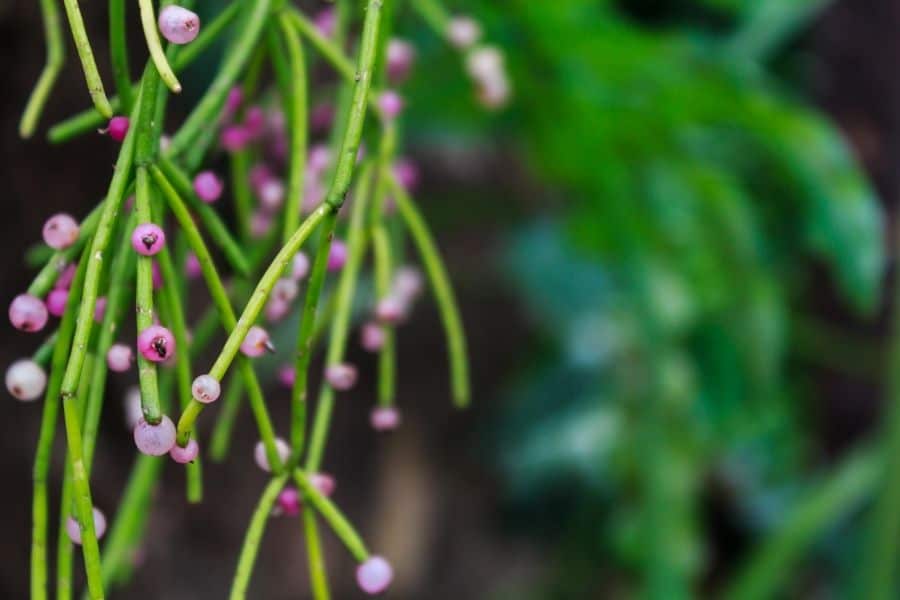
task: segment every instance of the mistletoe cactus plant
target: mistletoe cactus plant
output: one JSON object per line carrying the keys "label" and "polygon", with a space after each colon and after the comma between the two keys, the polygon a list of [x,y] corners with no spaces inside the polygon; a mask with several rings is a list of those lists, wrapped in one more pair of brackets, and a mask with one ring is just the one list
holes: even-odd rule
{"label": "mistletoe cactus plant", "polygon": [[[50,128],[49,141],[57,144],[99,130],[121,146],[107,194],[81,222],[69,214],[52,215],[42,231],[48,259],[33,281],[9,306],[10,323],[25,334],[50,333],[32,357],[15,361],[6,372],[7,389],[20,401],[45,400],[34,471],[31,597],[48,598],[48,481],[58,413],[62,410],[68,452],[60,504],[55,580],[59,599],[72,597],[74,544],[82,547],[88,597],[99,600],[128,577],[130,556],[142,538],[149,501],[167,456],[185,469],[187,501],[203,501],[201,459],[206,448],[196,429],[208,404],[223,402],[208,449],[213,460],[225,457],[240,401],[246,397],[259,434],[254,460],[271,478],[250,521],[233,580],[231,599],[245,597],[263,531],[272,512],[302,517],[314,598],[329,598],[316,516],[329,526],[358,563],[357,585],[371,595],[386,590],[393,576],[389,559],[373,554],[330,497],[336,482],[322,469],[336,395],[355,387],[357,369],[345,356],[355,322],[354,299],[362,297],[369,315],[359,323],[361,346],[377,355],[379,381],[370,423],[378,432],[396,429],[402,419],[395,405],[395,333],[428,283],[433,292],[446,333],[453,401],[462,409],[469,401],[466,343],[454,295],[433,238],[410,194],[417,175],[412,163],[398,155],[404,100],[398,88],[411,72],[416,53],[412,43],[393,37],[393,22],[401,3],[391,0],[339,1],[312,16],[282,0],[235,0],[210,22],[203,24],[190,3],[138,1],[138,12],[150,58],[136,83],[132,81],[125,0],[109,1],[109,41],[116,96],[107,95],[76,0],[62,2],[94,107]],[[111,372],[127,378],[136,362],[138,389],[127,395],[125,408],[139,456],[119,507],[95,507],[90,480],[101,414],[111,406],[104,389]],[[511,92],[500,52],[480,44],[480,26],[470,17],[451,17],[435,0],[419,0],[409,5],[462,54],[481,103],[492,108],[505,104]],[[49,58],[21,119],[21,135],[32,136],[64,61],[62,22],[56,0],[41,0]],[[168,100],[192,85],[178,74],[229,33],[224,57],[209,86],[177,130],[164,134]],[[278,378],[290,390],[291,422],[274,423],[253,359],[273,351],[285,359]],[[274,346],[267,330],[297,307],[301,315],[293,347]],[[185,304],[194,279],[203,279],[212,307],[192,322]],[[308,72],[318,58],[337,74],[337,85],[313,86]],[[310,403],[312,357],[322,348],[325,366],[317,402]],[[211,365],[201,362],[219,327],[228,336]],[[370,253],[373,266],[374,298],[358,285]],[[421,266],[401,264],[407,242],[417,251]],[[220,156],[227,155],[228,175],[212,169]],[[274,85],[263,85],[270,70]]]}

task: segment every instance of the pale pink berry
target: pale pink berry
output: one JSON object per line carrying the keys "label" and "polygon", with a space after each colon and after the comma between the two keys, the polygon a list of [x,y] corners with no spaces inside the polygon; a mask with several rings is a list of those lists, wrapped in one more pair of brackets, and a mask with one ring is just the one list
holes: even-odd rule
{"label": "pale pink berry", "polygon": [[398,182],[402,186],[408,191],[414,191],[419,181],[419,170],[416,164],[410,158],[401,157],[396,160],[393,166],[393,173]]}
{"label": "pale pink berry", "polygon": [[270,322],[276,322],[285,318],[291,310],[291,303],[280,298],[272,296],[267,303],[265,309],[265,318]]}
{"label": "pale pink berry", "polygon": [[257,357],[268,351],[274,353],[275,349],[271,342],[270,337],[267,331],[261,327],[257,326],[252,326],[249,330],[242,343],[240,349],[247,357]]}
{"label": "pale pink berry", "polygon": [[29,359],[20,359],[11,364],[5,375],[5,382],[9,393],[17,399],[23,401],[32,401],[40,397],[46,388],[47,377],[43,368],[35,362]]}
{"label": "pale pink berry", "polygon": [[44,328],[48,319],[48,310],[44,303],[38,298],[29,294],[20,294],[13,299],[8,312],[10,321],[15,328],[27,332],[37,332]]}
{"label": "pale pink berry", "polygon": [[165,134],[161,134],[159,142],[159,148],[161,152],[167,152],[171,146],[172,140],[171,136]]}
{"label": "pale pink berry", "polygon": [[294,386],[296,375],[295,367],[291,365],[283,365],[278,371],[278,380],[283,386],[290,389]]}
{"label": "pale pink berry", "polygon": [[257,239],[265,237],[270,230],[273,224],[272,216],[268,213],[261,210],[257,210],[251,215],[250,228],[251,236]]}
{"label": "pale pink berry", "polygon": [[283,515],[296,516],[299,512],[301,504],[301,498],[297,489],[293,487],[285,487],[280,493],[277,500],[277,504]]}
{"label": "pale pink berry", "polygon": [[389,41],[386,52],[387,68],[387,75],[392,84],[399,84],[406,80],[408,76],[415,58],[415,49],[409,42],[395,38]]}
{"label": "pale pink berry", "polygon": [[160,31],[165,39],[174,44],[181,45],[189,43],[196,38],[200,30],[200,20],[197,14],[185,8],[175,5],[168,5],[161,10],[159,14],[158,23]]}
{"label": "pale pink berry", "polygon": [[221,179],[213,172],[208,170],[198,173],[194,179],[193,184],[194,191],[201,200],[207,203],[212,203],[218,200],[221,196],[224,189],[224,185]]}
{"label": "pale pink berry", "polygon": [[421,295],[424,288],[424,284],[422,274],[417,268],[409,266],[405,266],[398,269],[394,277],[393,284],[393,290],[397,296],[408,301],[416,298]]}
{"label": "pale pink berry", "polygon": [[388,588],[393,578],[393,569],[387,560],[380,556],[371,556],[364,562],[357,567],[356,576],[357,582],[360,588],[365,592],[371,595],[379,594]]}
{"label": "pale pink berry", "polygon": [[484,46],[475,50],[469,54],[466,60],[466,68],[469,75],[475,80],[480,81],[495,79],[498,75],[503,73],[504,58],[502,53],[498,48],[491,46]]}
{"label": "pale pink berry", "polygon": [[54,285],[54,288],[59,289],[69,289],[76,273],[76,266],[73,264],[67,264],[62,270]]}
{"label": "pale pink berry", "polygon": [[363,325],[360,331],[360,342],[362,347],[369,352],[377,352],[381,350],[385,342],[386,335],[384,329],[380,324],[373,322],[368,322]]}
{"label": "pale pink berry", "polygon": [[274,177],[272,170],[266,163],[257,163],[249,170],[248,179],[251,187],[257,192],[265,183]]}
{"label": "pale pink berry", "polygon": [[319,11],[313,18],[314,25],[321,35],[327,38],[333,36],[337,22],[337,17],[333,8],[328,7]]}
{"label": "pale pink berry", "polygon": [[370,414],[370,423],[374,430],[381,432],[390,431],[395,429],[401,424],[401,418],[399,410],[391,406],[389,407],[375,407]]}
{"label": "pale pink berry", "polygon": [[59,213],[49,218],[44,225],[42,232],[45,243],[52,248],[58,250],[62,250],[71,246],[77,241],[80,229],[78,222],[70,215],[63,213]]}
{"label": "pale pink berry", "polygon": [[346,244],[342,241],[338,239],[334,239],[330,247],[327,265],[328,270],[332,272],[342,269],[346,262],[348,257],[348,250]]}
{"label": "pale pink berry", "polygon": [[246,148],[250,141],[250,137],[246,129],[241,125],[231,125],[224,127],[220,135],[220,144],[227,152],[237,152]]}
{"label": "pale pink berry", "polygon": [[[266,451],[264,442],[259,441],[254,448],[254,458],[257,465],[265,472],[272,472]],[[280,462],[284,463],[290,455],[290,449],[287,443],[282,439],[276,437],[274,441],[276,449]]]}
{"label": "pale pink berry", "polygon": [[182,464],[189,463],[196,459],[199,453],[199,446],[196,440],[190,439],[186,446],[182,447],[177,444],[173,445],[169,452],[170,457],[176,462]]}
{"label": "pale pink berry", "polygon": [[139,386],[131,386],[127,389],[123,399],[123,409],[126,425],[129,431],[133,431],[140,420],[142,419],[143,415],[141,404],[141,394]]}
{"label": "pale pink berry", "polygon": [[401,95],[395,91],[391,90],[387,90],[378,95],[377,104],[379,109],[383,117],[388,120],[393,120],[401,113],[405,105],[405,101]]}
{"label": "pale pink berry", "polygon": [[118,343],[112,345],[107,352],[106,358],[109,369],[115,372],[124,372],[129,370],[134,359],[132,349],[127,345]]}
{"label": "pale pink berry", "polygon": [[375,316],[378,321],[388,324],[395,324],[401,321],[405,317],[406,311],[406,303],[396,296],[392,295],[379,300],[375,309]]}
{"label": "pale pink berry", "polygon": [[105,314],[107,303],[107,299],[104,295],[100,297],[98,297],[95,303],[94,316],[94,320],[99,323],[103,321]]}
{"label": "pale pink berry", "polygon": [[[66,522],[66,532],[71,541],[76,545],[81,545],[82,541],[82,529],[78,521],[73,516],[69,516]],[[107,526],[106,518],[102,511],[94,507],[93,512],[94,529],[95,535],[98,540],[102,538],[105,533]]]}
{"label": "pale pink berry", "polygon": [[326,368],[325,377],[329,385],[339,391],[347,391],[353,387],[357,379],[357,370],[353,365],[346,363],[339,363],[341,364],[332,365]]}
{"label": "pale pink berry", "polygon": [[122,142],[126,136],[129,129],[130,123],[129,118],[124,116],[115,116],[111,118],[105,131],[115,142]]}
{"label": "pale pink berry", "polygon": [[278,209],[283,205],[285,196],[285,188],[283,183],[278,179],[273,178],[266,181],[259,189],[258,193],[260,205],[265,209],[269,211],[274,211]]}
{"label": "pale pink berry", "polygon": [[310,268],[310,261],[308,257],[304,252],[300,251],[292,259],[291,273],[290,277],[296,281],[302,280],[308,275]]}
{"label": "pale pink berry", "polygon": [[175,354],[176,344],[175,339],[171,332],[165,327],[158,325],[152,325],[140,332],[137,342],[137,346],[138,350],[145,359],[154,362],[163,362]]}
{"label": "pale pink berry", "polygon": [[471,18],[466,16],[459,16],[451,19],[448,23],[446,33],[448,39],[452,45],[460,49],[465,49],[470,47],[477,43],[481,37],[482,33],[481,27],[478,22]]}
{"label": "pale pink berry", "polygon": [[140,452],[147,455],[156,456],[161,456],[167,454],[175,444],[176,440],[176,430],[175,426],[169,417],[163,415],[161,421],[155,425],[150,424],[142,417],[137,423],[133,432],[135,444]]}
{"label": "pale pink berry", "polygon": [[136,226],[132,233],[131,240],[132,247],[140,254],[144,256],[152,256],[161,251],[165,244],[166,239],[165,234],[161,227],[153,223],[144,223]]}
{"label": "pale pink berry", "polygon": [[511,90],[508,82],[504,75],[501,74],[494,77],[479,81],[477,87],[477,96],[478,100],[485,108],[492,109],[499,109],[507,104],[511,95]]}
{"label": "pale pink berry", "polygon": [[214,402],[219,398],[221,391],[220,382],[210,375],[206,374],[198,376],[193,382],[191,390],[193,398],[199,402],[206,404]]}
{"label": "pale pink berry", "polygon": [[274,285],[271,293],[272,297],[287,302],[293,301],[297,296],[299,292],[299,286],[295,280],[287,278],[281,278]]}
{"label": "pale pink berry", "polygon": [[185,259],[185,271],[189,279],[194,279],[201,275],[202,271],[200,262],[197,256],[193,252],[189,252]]}
{"label": "pale pink berry", "polygon": [[49,313],[56,317],[60,317],[64,314],[66,307],[69,294],[68,289],[55,289],[50,291],[46,299],[46,306]]}
{"label": "pale pink berry", "polygon": [[315,175],[320,175],[330,166],[331,160],[331,153],[328,147],[324,144],[315,144],[310,150],[307,163],[307,166],[310,172]]}
{"label": "pale pink berry", "polygon": [[336,488],[336,481],[332,476],[326,473],[313,473],[308,476],[309,483],[323,496],[330,497]]}

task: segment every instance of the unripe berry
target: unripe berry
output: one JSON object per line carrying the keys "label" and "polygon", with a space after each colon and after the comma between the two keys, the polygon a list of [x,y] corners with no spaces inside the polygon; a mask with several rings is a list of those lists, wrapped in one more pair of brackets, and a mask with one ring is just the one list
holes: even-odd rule
{"label": "unripe berry", "polygon": [[132,350],[128,345],[118,343],[111,346],[107,353],[106,358],[109,369],[115,372],[124,372],[129,370],[134,359]]}
{"label": "unripe berry", "polygon": [[193,382],[191,389],[193,398],[199,402],[206,404],[214,402],[219,398],[221,391],[220,381],[207,374],[198,376]]}
{"label": "unripe berry", "polygon": [[77,241],[80,229],[78,222],[70,215],[64,213],[60,213],[51,217],[45,222],[42,232],[43,238],[46,244],[52,248],[58,250],[62,250],[71,246]]}
{"label": "unripe berry", "polygon": [[292,260],[291,273],[290,277],[296,281],[304,279],[308,275],[310,268],[310,261],[308,257],[304,252],[301,251],[296,254]]}
{"label": "unripe berry", "polygon": [[378,556],[371,556],[364,562],[358,566],[356,573],[357,582],[360,588],[365,592],[371,595],[379,594],[385,590],[390,584],[393,578],[393,569],[385,558]]}
{"label": "unripe berry", "polygon": [[248,357],[257,357],[268,351],[274,353],[275,349],[270,340],[268,332],[260,326],[251,326],[240,347],[241,351]]}
{"label": "unripe berry", "polygon": [[196,459],[199,453],[199,446],[196,440],[190,439],[185,447],[181,447],[177,443],[170,449],[169,454],[174,461],[181,464],[189,463]]}
{"label": "unripe berry", "polygon": [[169,417],[163,415],[162,420],[156,425],[151,425],[142,417],[135,426],[133,434],[135,443],[139,451],[144,454],[154,456],[161,456],[167,454],[175,444],[176,438],[176,430],[175,426]]}
{"label": "unripe berry", "polygon": [[451,44],[460,49],[466,49],[478,42],[482,34],[481,28],[478,22],[471,18],[466,16],[460,16],[449,19],[446,34]]}
{"label": "unripe berry", "polygon": [[[266,472],[271,472],[271,469],[266,452],[264,442],[259,441],[254,448],[254,459],[259,468]],[[290,455],[290,449],[287,443],[282,439],[276,437],[274,441],[279,460],[284,463]]]}
{"label": "unripe berry", "polygon": [[130,125],[130,121],[128,117],[122,116],[115,116],[111,118],[105,131],[115,142],[122,142],[126,136]]}
{"label": "unripe berry", "polygon": [[140,254],[144,256],[153,256],[163,249],[166,239],[165,234],[161,227],[153,223],[145,223],[137,225],[132,233],[131,240],[132,247]]}
{"label": "unripe berry", "polygon": [[357,379],[357,370],[353,365],[346,363],[339,363],[341,364],[332,365],[326,368],[325,378],[330,386],[339,391],[346,391],[352,388]]}
{"label": "unripe berry", "polygon": [[46,306],[49,313],[56,317],[60,317],[64,314],[69,294],[68,289],[53,289],[48,295],[46,299]]}
{"label": "unripe berry", "polygon": [[48,319],[48,313],[47,308],[43,302],[38,298],[29,294],[20,294],[13,299],[8,312],[10,321],[15,328],[27,332],[37,332],[44,328]]}
{"label": "unripe berry", "polygon": [[386,90],[380,94],[377,100],[378,107],[383,117],[387,120],[393,120],[401,113],[404,107],[405,103],[404,99],[396,92],[392,90]]}
{"label": "unripe berry", "polygon": [[390,431],[395,429],[401,424],[401,416],[399,410],[394,407],[391,406],[387,407],[375,407],[370,414],[370,423],[374,430],[381,432]]}
{"label": "unripe berry", "polygon": [[[73,516],[69,516],[66,522],[66,532],[71,541],[76,545],[81,545],[82,541],[82,530],[80,524]],[[102,538],[105,533],[107,526],[105,515],[98,509],[94,506],[93,511],[94,530],[95,535],[98,540]]]}
{"label": "unripe berry", "polygon": [[35,362],[29,359],[20,359],[11,364],[6,373],[5,381],[8,392],[20,401],[33,401],[40,397],[46,388],[47,377],[43,368]]}
{"label": "unripe berry", "polygon": [[362,327],[360,333],[360,342],[362,347],[369,352],[377,352],[381,350],[384,344],[386,336],[383,327],[379,324],[375,322],[367,322]]}
{"label": "unripe berry", "polygon": [[329,271],[333,272],[342,269],[348,258],[348,252],[346,244],[342,241],[338,239],[334,239],[330,247],[327,267]]}
{"label": "unripe berry", "polygon": [[145,359],[154,362],[162,362],[174,355],[176,347],[175,339],[171,332],[165,327],[158,325],[152,325],[141,331],[138,337],[137,344],[138,350]]}
{"label": "unripe berry", "polygon": [[224,189],[224,185],[221,179],[212,171],[204,171],[197,174],[193,182],[194,191],[201,200],[207,203],[212,203],[218,200],[221,196]]}
{"label": "unripe berry", "polygon": [[200,20],[197,14],[185,8],[175,5],[168,5],[160,11],[158,21],[160,31],[165,39],[174,44],[182,45],[192,42],[197,36],[200,29]]}

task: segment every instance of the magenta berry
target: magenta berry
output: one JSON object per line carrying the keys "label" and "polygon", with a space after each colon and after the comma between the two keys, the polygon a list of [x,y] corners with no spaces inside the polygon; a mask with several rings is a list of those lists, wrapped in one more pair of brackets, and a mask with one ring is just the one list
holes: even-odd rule
{"label": "magenta berry", "polygon": [[388,588],[393,578],[393,569],[387,560],[380,556],[371,556],[364,562],[358,566],[356,573],[357,582],[360,588],[365,592],[371,595],[379,594]]}
{"label": "magenta berry", "polygon": [[239,86],[234,86],[229,91],[225,104],[223,116],[225,120],[230,120],[237,112],[240,108],[243,102],[243,89]]}
{"label": "magenta berry", "polygon": [[[82,529],[78,521],[73,516],[69,516],[66,522],[66,532],[71,541],[76,545],[81,545],[82,541]],[[93,510],[94,532],[97,539],[102,538],[105,533],[107,526],[106,518],[102,511],[94,507]]]}
{"label": "magenta berry", "polygon": [[277,499],[277,505],[283,515],[290,516],[296,516],[299,512],[301,504],[301,498],[297,489],[293,487],[285,487],[280,493]]}
{"label": "magenta berry", "polygon": [[115,372],[124,372],[129,370],[134,359],[132,349],[127,345],[118,343],[111,346],[107,352],[106,358],[109,369]]}
{"label": "magenta berry", "polygon": [[207,203],[211,203],[217,201],[221,196],[224,189],[224,185],[221,179],[212,171],[202,171],[195,176],[193,183],[194,191],[201,200]]}
{"label": "magenta berry", "polygon": [[370,421],[371,425],[376,431],[383,432],[394,430],[401,424],[401,418],[399,410],[391,406],[389,407],[377,407],[372,410],[370,414]]}
{"label": "magenta berry", "polygon": [[363,325],[360,331],[360,342],[362,347],[369,352],[377,352],[381,350],[384,344],[386,336],[383,327],[379,324],[375,322],[368,322]]}
{"label": "magenta berry", "polygon": [[395,324],[399,322],[404,318],[406,311],[406,303],[399,298],[392,295],[381,299],[377,304],[375,310],[375,316],[378,321],[388,324]]}
{"label": "magenta berry", "polygon": [[185,8],[175,5],[168,5],[159,12],[158,23],[160,31],[165,39],[174,44],[182,45],[192,42],[197,36],[200,29],[200,20],[197,14]]}
{"label": "magenta berry", "polygon": [[415,57],[415,50],[412,44],[403,40],[394,38],[389,41],[386,52],[387,64],[387,72],[389,80],[394,84],[399,84],[406,80],[412,67]]}
{"label": "magenta berry", "polygon": [[70,215],[63,213],[59,213],[49,218],[44,225],[42,232],[43,238],[46,244],[52,248],[58,250],[62,250],[71,246],[77,241],[80,229],[78,222]]}
{"label": "magenta berry", "polygon": [[173,445],[169,452],[170,457],[176,462],[182,464],[189,463],[196,459],[199,453],[199,446],[196,440],[190,439],[186,446],[182,447],[177,444]]}
{"label": "magenta berry", "polygon": [[74,264],[67,264],[62,270],[54,285],[54,289],[63,289],[68,290],[74,278],[77,269]]}
{"label": "magenta berry", "polygon": [[325,377],[329,385],[339,391],[345,391],[351,389],[357,381],[357,370],[353,365],[346,363],[339,363],[341,364],[332,365],[326,368]]}
{"label": "magenta berry", "polygon": [[[266,472],[271,472],[271,468],[268,459],[265,448],[265,444],[259,440],[254,449],[254,459],[259,468]],[[290,455],[290,449],[287,443],[281,437],[274,440],[277,453],[281,462],[284,463]]]}
{"label": "magenta berry", "polygon": [[197,256],[192,251],[186,256],[185,263],[185,271],[189,279],[194,279],[200,276],[202,272],[201,264]]}
{"label": "magenta berry", "polygon": [[69,294],[68,289],[55,289],[50,291],[46,299],[46,306],[49,314],[59,318],[64,314]]}
{"label": "magenta berry", "polygon": [[100,297],[98,297],[95,303],[94,314],[94,320],[99,323],[103,321],[105,314],[107,303],[107,299],[104,295]]}
{"label": "magenta berry", "polygon": [[296,377],[295,367],[292,365],[283,365],[278,371],[278,380],[283,386],[289,389],[293,388]]}
{"label": "magenta berry", "polygon": [[451,18],[447,26],[446,35],[451,44],[460,49],[465,49],[470,47],[477,43],[481,37],[481,28],[477,21],[469,17],[463,16]]}
{"label": "magenta berry", "polygon": [[129,118],[124,116],[116,116],[111,118],[105,131],[115,142],[122,142],[128,133],[130,122]]}
{"label": "magenta berry", "polygon": [[330,7],[321,10],[315,15],[313,21],[316,28],[323,37],[331,37],[334,33],[337,22],[337,17],[334,9]]}
{"label": "magenta berry", "polygon": [[135,227],[132,233],[131,239],[132,247],[140,254],[144,256],[152,256],[158,253],[162,249],[165,244],[166,239],[165,234],[161,227],[153,223],[144,223]]}
{"label": "magenta berry", "polygon": [[199,376],[193,381],[191,390],[193,398],[199,402],[206,404],[216,401],[220,397],[221,389],[219,381],[210,375],[206,374]]}
{"label": "magenta berry", "polygon": [[48,319],[48,310],[44,303],[38,298],[29,294],[20,294],[13,299],[8,312],[10,321],[15,328],[27,332],[36,332],[42,330],[46,324]]}
{"label": "magenta berry", "polygon": [[240,347],[241,351],[248,357],[257,357],[268,351],[274,353],[275,349],[271,342],[270,337],[267,331],[261,327],[257,326],[251,326]]}
{"label": "magenta berry", "polygon": [[248,174],[248,180],[252,188],[257,191],[268,181],[274,177],[271,168],[265,163],[256,163],[250,170]]}
{"label": "magenta berry", "polygon": [[162,362],[174,355],[176,347],[175,339],[171,332],[165,327],[158,325],[152,325],[141,331],[138,337],[137,344],[138,350],[144,358],[152,362]]}
{"label": "magenta berry", "polygon": [[156,456],[161,456],[167,454],[175,444],[176,438],[176,430],[175,426],[169,417],[163,415],[161,421],[155,425],[150,424],[142,417],[137,423],[133,432],[135,444],[140,452],[147,455]]}
{"label": "magenta berry", "polygon": [[401,113],[405,105],[405,102],[401,95],[392,90],[386,90],[380,94],[377,100],[378,107],[383,117],[388,120],[393,120]]}
{"label": "magenta berry", "polygon": [[338,239],[334,239],[330,247],[327,267],[329,271],[333,272],[342,269],[348,258],[348,250],[346,244],[342,241]]}
{"label": "magenta berry", "polygon": [[9,393],[17,399],[23,401],[32,401],[38,399],[44,391],[47,383],[47,377],[43,368],[35,362],[29,359],[21,359],[14,362],[6,371],[5,382]]}
{"label": "magenta berry", "polygon": [[230,125],[222,129],[220,136],[220,144],[227,152],[236,152],[244,149],[250,141],[250,137],[248,131],[242,125]]}
{"label": "magenta berry", "polygon": [[408,191],[413,191],[418,183],[419,179],[419,170],[415,163],[410,159],[401,157],[396,160],[393,166],[393,173],[398,182],[402,186]]}
{"label": "magenta berry", "polygon": [[292,260],[291,273],[291,278],[298,282],[303,279],[308,275],[310,268],[310,258],[303,252],[301,251],[296,254]]}

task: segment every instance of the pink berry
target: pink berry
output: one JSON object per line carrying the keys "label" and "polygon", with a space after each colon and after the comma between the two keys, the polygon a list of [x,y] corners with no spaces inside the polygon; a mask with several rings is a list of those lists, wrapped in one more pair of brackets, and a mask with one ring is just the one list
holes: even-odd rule
{"label": "pink berry", "polygon": [[278,209],[283,205],[285,196],[285,188],[283,183],[277,179],[273,178],[266,181],[259,189],[258,194],[261,207],[269,211],[274,211]]}
{"label": "pink berry", "polygon": [[313,21],[316,28],[322,36],[327,38],[333,36],[337,22],[337,17],[333,8],[329,7],[321,10],[315,15]]}
{"label": "pink berry", "polygon": [[379,324],[375,322],[368,322],[363,325],[360,332],[360,342],[362,347],[369,352],[376,352],[380,351],[384,344],[386,336],[383,327]]}
{"label": "pink berry", "polygon": [[194,279],[201,275],[202,271],[199,259],[192,251],[186,256],[185,263],[185,271],[189,279]]}
{"label": "pink berry", "polygon": [[164,415],[161,421],[156,425],[149,424],[143,417],[139,420],[135,427],[133,432],[135,443],[139,451],[144,454],[154,456],[161,456],[167,454],[175,444],[176,440],[176,428],[170,418]]}
{"label": "pink berry", "polygon": [[133,431],[140,420],[142,419],[143,415],[141,404],[141,395],[139,387],[135,385],[128,388],[123,398],[123,410],[125,418],[125,422],[128,430]]}
{"label": "pink berry", "polygon": [[67,264],[62,270],[54,285],[55,289],[63,289],[68,290],[74,278],[77,269],[74,264]]}
{"label": "pink berry", "polygon": [[296,254],[292,260],[291,273],[290,277],[296,281],[304,279],[308,275],[310,268],[310,261],[308,257],[304,252],[301,251]]}
{"label": "pink berry", "polygon": [[144,223],[135,227],[132,233],[131,239],[132,247],[140,254],[144,256],[152,256],[158,253],[162,249],[165,244],[166,239],[164,231],[159,226],[154,223]]}
{"label": "pink berry", "polygon": [[69,294],[68,289],[53,289],[48,295],[46,299],[46,306],[49,313],[56,317],[60,317],[64,314]]}
{"label": "pink berry", "polygon": [[274,347],[271,342],[268,332],[260,326],[251,326],[240,347],[241,351],[248,357],[258,357],[267,351],[271,352],[275,351]]}
{"label": "pink berry", "polygon": [[200,29],[200,20],[197,14],[185,8],[175,5],[168,5],[160,11],[158,21],[160,31],[165,39],[174,44],[181,45],[189,43],[197,37]]}
{"label": "pink berry", "polygon": [[5,382],[9,393],[17,399],[23,401],[32,401],[38,399],[44,391],[47,383],[47,376],[43,368],[35,362],[29,359],[20,359],[11,364],[5,375]]}
{"label": "pink berry", "polygon": [[138,350],[144,358],[152,362],[163,362],[175,354],[176,344],[174,337],[168,329],[159,325],[152,325],[141,331],[138,337],[137,344]]}
{"label": "pink berry", "polygon": [[377,304],[375,310],[375,316],[378,321],[388,324],[395,324],[399,322],[405,317],[406,311],[406,303],[399,298],[392,295],[381,299]]}
{"label": "pink berry", "polygon": [[[259,441],[254,448],[254,458],[257,465],[265,472],[271,472],[271,469],[266,452],[265,445],[262,441]],[[277,453],[281,462],[284,463],[290,455],[290,449],[287,443],[281,437],[274,440]]]}
{"label": "pink berry", "polygon": [[158,264],[154,261],[151,266],[152,282],[153,289],[157,290],[163,287],[164,282],[160,268]]}
{"label": "pink berry", "polygon": [[[71,541],[76,545],[81,545],[82,541],[82,530],[80,524],[73,516],[69,516],[66,522],[66,531]],[[107,526],[105,515],[98,509],[94,506],[93,511],[94,531],[97,539],[102,538],[105,533]]]}
{"label": "pink berry", "polygon": [[346,244],[342,241],[338,239],[334,239],[330,247],[327,266],[328,270],[332,272],[342,269],[348,258],[348,250]]}
{"label": "pink berry", "polygon": [[230,125],[222,129],[220,136],[220,144],[227,152],[237,152],[244,149],[250,141],[250,137],[246,129],[240,125]]}
{"label": "pink berry", "polygon": [[383,117],[388,120],[393,120],[402,112],[405,102],[401,95],[392,90],[386,90],[380,94],[377,100],[377,104]]}
{"label": "pink berry", "polygon": [[292,279],[284,278],[278,280],[273,287],[271,294],[272,297],[287,302],[293,301],[297,296],[299,292],[299,285]]}
{"label": "pink berry", "polygon": [[170,457],[176,462],[182,464],[189,463],[196,459],[199,453],[199,446],[196,440],[190,439],[185,447],[182,447],[177,444],[173,445],[169,451]]}
{"label": "pink berry", "polygon": [[358,566],[356,573],[357,582],[360,588],[365,592],[371,595],[379,594],[388,588],[393,578],[393,569],[385,558],[378,556],[371,556],[364,562]]}
{"label": "pink berry", "polygon": [[224,189],[224,185],[221,179],[212,171],[202,171],[194,178],[193,185],[194,191],[201,200],[207,203],[213,203],[221,197]]}
{"label": "pink berry", "polygon": [[122,116],[115,116],[110,119],[106,131],[110,137],[117,142],[122,142],[126,136],[129,129],[130,122],[128,117]]}
{"label": "pink berry", "polygon": [[394,407],[375,407],[370,414],[370,422],[372,427],[377,431],[382,432],[394,430],[400,425],[401,419],[400,412]]}
{"label": "pink berry", "polygon": [[257,210],[251,215],[250,230],[251,236],[257,239],[261,238],[267,235],[273,225],[273,221],[271,215],[261,210]]}
{"label": "pink berry", "polygon": [[413,191],[417,185],[419,180],[419,170],[415,163],[410,158],[401,157],[396,160],[393,166],[393,173],[398,182],[402,186],[408,191]]}
{"label": "pink berry", "polygon": [[243,89],[239,86],[234,86],[229,91],[225,104],[223,118],[226,120],[230,120],[235,115],[242,105],[243,99]]}
{"label": "pink berry", "polygon": [[132,350],[128,345],[118,343],[111,346],[107,353],[106,358],[109,369],[115,372],[124,372],[129,370],[134,359]]}
{"label": "pink berry", "polygon": [[280,493],[277,500],[277,504],[283,514],[290,516],[296,516],[299,512],[301,504],[301,500],[300,495],[297,489],[293,487],[285,487]]}
{"label": "pink berry", "polygon": [[38,298],[29,294],[20,294],[14,298],[10,305],[8,314],[12,325],[17,329],[27,332],[37,332],[44,328],[48,319],[48,310],[44,303]]}
{"label": "pink berry", "polygon": [[77,241],[80,229],[78,222],[70,215],[63,213],[59,213],[49,218],[43,226],[43,238],[46,244],[52,248],[58,250],[62,250],[71,246]]}
{"label": "pink berry", "polygon": [[210,375],[206,374],[198,376],[193,382],[191,390],[193,398],[199,402],[206,404],[214,402],[220,397],[221,389],[219,381]]}
{"label": "pink berry", "polygon": [[324,144],[316,144],[310,149],[307,167],[311,173],[318,175],[322,174],[330,165],[331,161],[331,153],[328,147]]}
{"label": "pink berry", "polygon": [[289,389],[293,388],[296,377],[295,367],[292,365],[283,365],[278,371],[278,380],[283,386]]}
{"label": "pink berry", "polygon": [[100,297],[98,297],[95,303],[94,316],[94,320],[99,323],[103,321],[107,304],[107,299],[104,295]]}
{"label": "pink berry", "polygon": [[274,177],[272,170],[266,163],[256,163],[250,170],[248,174],[248,180],[252,188],[257,191],[268,181]]}
{"label": "pink berry", "polygon": [[389,41],[386,53],[388,79],[394,84],[399,84],[406,80],[412,67],[415,57],[415,50],[411,43],[404,40],[394,38]]}
{"label": "pink berry", "polygon": [[451,44],[460,49],[465,49],[474,45],[481,37],[481,28],[477,21],[469,17],[463,16],[451,18],[448,24],[446,34]]}
{"label": "pink berry", "polygon": [[266,123],[266,118],[265,111],[259,106],[252,106],[247,109],[243,125],[248,136],[252,140],[258,139],[264,134]]}
{"label": "pink berry", "polygon": [[404,266],[397,270],[393,282],[393,289],[396,295],[400,298],[410,301],[418,297],[422,292],[424,288],[423,278],[421,272],[414,267]]}
{"label": "pink berry", "polygon": [[339,391],[346,391],[352,388],[357,379],[357,370],[354,366],[347,363],[340,363],[326,368],[325,377],[329,385]]}
{"label": "pink berry", "polygon": [[334,478],[330,475],[326,473],[312,473],[308,478],[311,485],[324,496],[329,497],[331,496],[336,488],[336,483]]}
{"label": "pink berry", "polygon": [[265,318],[270,322],[276,322],[285,318],[291,310],[291,303],[280,298],[272,296],[267,303],[265,309]]}

